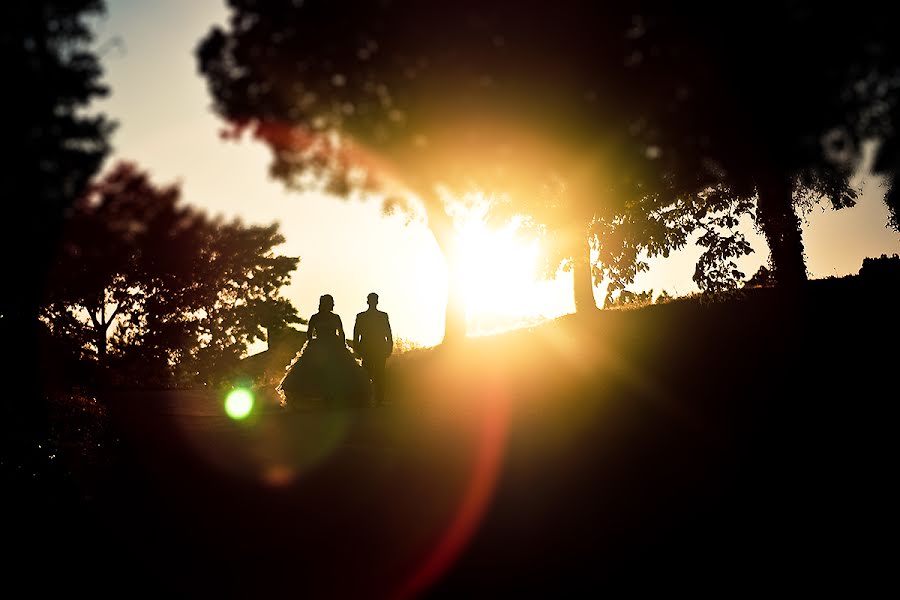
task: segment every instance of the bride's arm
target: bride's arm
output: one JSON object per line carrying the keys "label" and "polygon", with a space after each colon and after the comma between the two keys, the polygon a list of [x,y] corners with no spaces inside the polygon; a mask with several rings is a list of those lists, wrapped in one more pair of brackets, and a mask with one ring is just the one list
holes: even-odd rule
{"label": "bride's arm", "polygon": [[317,324],[316,314],[310,317],[308,322],[307,333],[307,337],[308,341],[312,341],[314,333],[316,329],[316,322]]}

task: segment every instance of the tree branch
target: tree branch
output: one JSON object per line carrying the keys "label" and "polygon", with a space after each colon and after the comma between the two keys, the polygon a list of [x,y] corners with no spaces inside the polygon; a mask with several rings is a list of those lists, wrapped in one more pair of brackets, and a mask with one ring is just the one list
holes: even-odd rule
{"label": "tree branch", "polygon": [[[88,313],[95,328],[100,329],[101,325],[93,309],[88,308]],[[97,308],[96,310],[99,315],[100,309],[101,308]]]}
{"label": "tree branch", "polygon": [[122,304],[118,303],[107,321],[105,322],[104,327],[107,328],[111,323],[114,319],[118,313],[120,309]]}

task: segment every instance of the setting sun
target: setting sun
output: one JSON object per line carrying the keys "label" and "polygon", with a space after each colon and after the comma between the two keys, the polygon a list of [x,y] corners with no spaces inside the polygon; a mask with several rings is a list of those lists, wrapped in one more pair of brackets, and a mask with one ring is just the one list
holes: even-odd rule
{"label": "setting sun", "polygon": [[482,218],[469,218],[457,230],[456,258],[460,270],[459,281],[465,305],[469,333],[476,335],[508,329],[545,318],[558,316],[570,310],[566,303],[565,284],[561,290],[565,273],[554,279],[542,279],[539,268],[540,240],[536,237],[525,233],[515,220],[498,229],[491,228]]}

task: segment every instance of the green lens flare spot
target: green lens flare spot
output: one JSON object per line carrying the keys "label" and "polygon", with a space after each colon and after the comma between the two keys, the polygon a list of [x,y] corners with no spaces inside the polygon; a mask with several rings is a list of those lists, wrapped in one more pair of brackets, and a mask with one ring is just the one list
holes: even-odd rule
{"label": "green lens flare spot", "polygon": [[228,416],[235,420],[241,420],[247,417],[252,410],[254,402],[253,396],[249,390],[238,388],[230,392],[226,398],[225,403],[225,410]]}

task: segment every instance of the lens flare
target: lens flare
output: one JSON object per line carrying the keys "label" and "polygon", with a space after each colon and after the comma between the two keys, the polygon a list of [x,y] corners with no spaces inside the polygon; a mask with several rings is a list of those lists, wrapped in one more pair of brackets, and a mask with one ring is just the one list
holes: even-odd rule
{"label": "lens flare", "polygon": [[510,397],[504,385],[498,381],[487,384],[482,403],[485,408],[476,458],[468,484],[460,500],[455,516],[450,520],[436,544],[417,568],[393,596],[399,600],[405,600],[418,597],[437,581],[452,565],[462,553],[479,526],[494,493],[502,466],[510,419]]}
{"label": "lens flare", "polygon": [[227,415],[234,420],[242,420],[250,414],[253,408],[254,400],[252,393],[248,389],[238,388],[230,392],[226,398],[225,403],[225,410]]}

